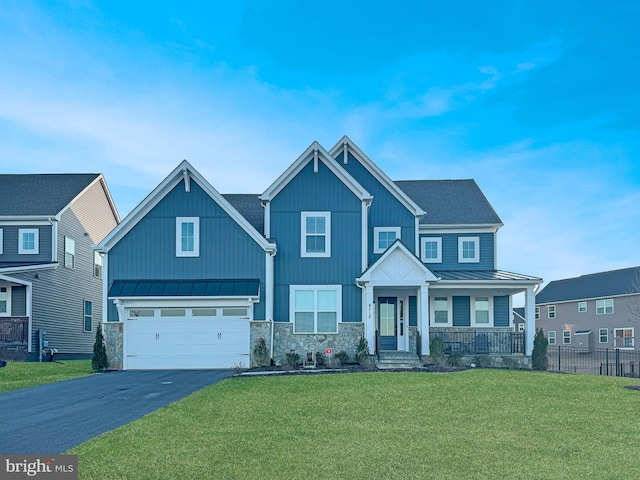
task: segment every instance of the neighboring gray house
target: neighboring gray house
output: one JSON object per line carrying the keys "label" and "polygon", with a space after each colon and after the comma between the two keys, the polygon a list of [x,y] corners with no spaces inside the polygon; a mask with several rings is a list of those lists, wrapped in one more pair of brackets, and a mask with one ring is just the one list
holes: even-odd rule
{"label": "neighboring gray house", "polygon": [[65,358],[83,358],[92,354],[96,327],[102,316],[102,257],[93,250],[92,246],[98,243],[119,223],[120,219],[102,174],[0,174],[0,359],[34,360],[39,357],[40,337],[39,330],[45,330],[47,346]]}
{"label": "neighboring gray house", "polygon": [[603,348],[640,349],[635,337],[640,331],[640,267],[590,274],[551,282],[536,295],[536,327],[543,329],[550,345],[560,345],[584,348]]}

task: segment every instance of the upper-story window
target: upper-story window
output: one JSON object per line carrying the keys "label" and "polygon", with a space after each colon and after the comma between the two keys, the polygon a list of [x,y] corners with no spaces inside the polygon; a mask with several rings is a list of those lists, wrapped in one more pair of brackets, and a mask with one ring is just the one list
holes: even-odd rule
{"label": "upper-story window", "polygon": [[613,314],[614,310],[614,306],[613,299],[605,299],[601,300],[596,300],[596,314],[598,315],[609,314]]}
{"label": "upper-story window", "polygon": [[3,229],[0,229],[0,254],[3,254]]}
{"label": "upper-story window", "polygon": [[98,278],[102,278],[103,262],[103,255],[96,251],[94,251],[94,276]]}
{"label": "upper-story window", "polygon": [[477,263],[480,261],[479,246],[479,237],[458,237],[458,259],[459,263]]}
{"label": "upper-story window", "polygon": [[71,269],[75,268],[75,240],[65,236],[65,255],[64,266]]}
{"label": "upper-story window", "polygon": [[400,237],[401,227],[374,227],[374,253],[377,254],[383,253],[396,239]]}
{"label": "upper-story window", "polygon": [[541,307],[537,306],[535,308],[535,318],[537,321],[540,317],[540,308]]}
{"label": "upper-story window", "polygon": [[19,229],[19,237],[18,254],[39,254],[39,231],[36,227],[36,229]]}
{"label": "upper-story window", "polygon": [[421,240],[421,258],[422,262],[427,263],[442,263],[442,237],[422,237]]}
{"label": "upper-story window", "polygon": [[301,212],[301,257],[331,257],[331,212]]}
{"label": "upper-story window", "polygon": [[581,301],[583,302],[578,302],[577,309],[578,307],[578,312],[581,313],[587,312],[587,302],[585,301]]}
{"label": "upper-story window", "polygon": [[548,317],[549,319],[553,319],[556,318],[556,306],[554,305],[549,305],[548,308]]}
{"label": "upper-story window", "polygon": [[199,257],[199,217],[176,217],[176,256],[181,257]]}

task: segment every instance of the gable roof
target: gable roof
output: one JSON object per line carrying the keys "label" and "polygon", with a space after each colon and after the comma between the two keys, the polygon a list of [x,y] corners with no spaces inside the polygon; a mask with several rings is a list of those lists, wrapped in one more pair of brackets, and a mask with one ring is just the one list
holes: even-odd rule
{"label": "gable roof", "polygon": [[415,216],[421,216],[425,214],[424,209],[419,205],[403,191],[359,148],[349,137],[345,135],[339,141],[330,151],[333,158],[336,158],[342,154],[346,148],[371,174]]}
{"label": "gable roof", "polygon": [[190,181],[194,181],[242,228],[266,251],[276,252],[276,245],[268,241],[248,220],[196,170],[188,161],[184,160],[128,215],[100,244],[100,248],[107,251],[116,244],[179,183],[184,181],[186,189]]}
{"label": "gable roof", "polygon": [[370,200],[374,197],[363,187],[344,169],[335,163],[329,152],[328,152],[315,140],[267,189],[260,197],[261,200],[270,201],[310,162],[316,159],[321,162],[337,177],[361,200]]}
{"label": "gable roof", "polygon": [[[56,216],[63,210],[81,193],[98,178],[102,178],[102,174],[92,173],[83,174],[0,174],[0,217],[15,216],[19,217],[30,216]],[[117,212],[112,204],[113,209],[117,217]]]}
{"label": "gable roof", "polygon": [[264,208],[260,201],[259,194],[223,194],[223,196],[256,230],[262,234],[264,234]]}
{"label": "gable roof", "polygon": [[360,277],[355,280],[358,284],[370,283],[377,285],[387,285],[392,284],[395,286],[402,285],[413,286],[428,282],[434,282],[440,279],[432,272],[411,252],[407,248],[400,239],[396,239],[393,243],[375,263],[367,268]]}
{"label": "gable roof", "polygon": [[556,302],[579,300],[640,293],[640,267],[629,268],[584,275],[579,277],[559,280],[549,282],[536,296],[536,304],[546,304]]}
{"label": "gable roof", "polygon": [[461,180],[420,180],[396,181],[395,184],[425,210],[426,214],[418,221],[422,225],[462,225],[466,224],[481,225],[495,225],[502,226],[501,220],[474,180],[469,179]]}

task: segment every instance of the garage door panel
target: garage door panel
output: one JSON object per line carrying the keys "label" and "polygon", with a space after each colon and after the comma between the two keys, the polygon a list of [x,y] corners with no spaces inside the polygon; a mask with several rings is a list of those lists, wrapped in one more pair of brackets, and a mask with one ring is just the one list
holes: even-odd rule
{"label": "garage door panel", "polygon": [[125,331],[127,351],[126,369],[185,369],[208,368],[230,368],[241,363],[247,367],[249,363],[249,322],[248,318],[228,317],[150,317],[128,320]]}

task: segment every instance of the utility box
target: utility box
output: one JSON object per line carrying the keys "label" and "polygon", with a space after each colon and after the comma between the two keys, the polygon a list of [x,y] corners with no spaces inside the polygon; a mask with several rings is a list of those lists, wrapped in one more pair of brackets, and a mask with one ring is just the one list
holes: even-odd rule
{"label": "utility box", "polygon": [[593,334],[592,330],[579,330],[574,333],[575,346],[575,351],[578,353],[588,353],[592,350],[593,346]]}

